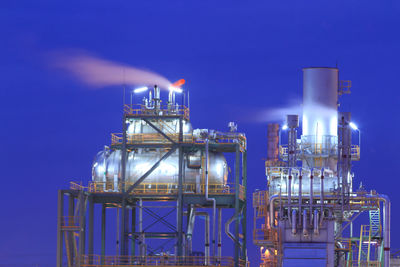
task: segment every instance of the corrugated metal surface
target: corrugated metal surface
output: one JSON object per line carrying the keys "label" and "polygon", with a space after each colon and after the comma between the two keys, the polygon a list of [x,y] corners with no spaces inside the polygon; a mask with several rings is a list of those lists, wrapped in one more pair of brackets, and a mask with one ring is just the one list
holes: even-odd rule
{"label": "corrugated metal surface", "polygon": [[327,243],[285,243],[283,246],[283,267],[304,267],[309,266],[318,267],[327,266]]}

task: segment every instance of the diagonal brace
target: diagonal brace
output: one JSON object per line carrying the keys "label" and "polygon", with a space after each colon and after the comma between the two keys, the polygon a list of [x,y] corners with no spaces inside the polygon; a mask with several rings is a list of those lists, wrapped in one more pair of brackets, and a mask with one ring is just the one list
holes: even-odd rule
{"label": "diagonal brace", "polygon": [[165,138],[169,141],[174,144],[176,144],[176,142],[174,141],[162,131],[156,126],[147,119],[144,118],[143,120],[150,126],[159,133]]}
{"label": "diagonal brace", "polygon": [[167,158],[173,153],[175,152],[178,146],[176,145],[175,145],[166,153],[144,174],[143,174],[141,178],[140,178],[132,185],[126,190],[126,194],[129,194],[146,178],[159,166],[161,162]]}

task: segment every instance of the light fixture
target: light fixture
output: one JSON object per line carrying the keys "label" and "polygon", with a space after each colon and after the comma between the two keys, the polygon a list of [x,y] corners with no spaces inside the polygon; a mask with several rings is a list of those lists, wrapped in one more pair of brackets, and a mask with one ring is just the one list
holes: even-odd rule
{"label": "light fixture", "polygon": [[352,122],[350,122],[349,125],[353,130],[358,130],[358,127],[356,126],[357,125]]}
{"label": "light fixture", "polygon": [[138,93],[143,92],[148,90],[148,87],[139,87],[141,88],[134,89],[134,93]]}
{"label": "light fixture", "polygon": [[170,86],[169,89],[171,91],[178,93],[182,93],[183,91],[181,88],[177,87]]}
{"label": "light fixture", "polygon": [[282,126],[282,130],[287,130],[288,128],[287,124],[285,124]]}

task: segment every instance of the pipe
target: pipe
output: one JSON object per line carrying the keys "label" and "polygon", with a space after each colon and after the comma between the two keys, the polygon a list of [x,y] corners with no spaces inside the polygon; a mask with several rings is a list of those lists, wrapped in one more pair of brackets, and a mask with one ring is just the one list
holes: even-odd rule
{"label": "pipe", "polygon": [[292,181],[292,177],[291,172],[292,174],[292,170],[290,167],[289,171],[289,175],[288,180],[289,178],[288,187],[288,212],[289,224],[292,225],[291,216],[290,217],[291,211],[291,191]]}
{"label": "pipe", "polygon": [[318,210],[314,210],[314,235],[319,235],[319,215]]}
{"label": "pipe", "polygon": [[145,244],[143,229],[143,202],[141,197],[139,200],[139,234],[140,232],[139,241],[139,252],[140,256],[145,256],[145,252],[144,245],[145,247],[144,242]]}
{"label": "pipe", "polygon": [[292,234],[295,235],[297,231],[296,216],[296,211],[295,208],[292,212]]}
{"label": "pipe", "polygon": [[194,227],[195,219],[197,212],[196,214],[195,208],[191,207],[188,216],[189,216],[188,221],[187,232],[186,236],[188,248],[187,249],[189,253],[188,257],[191,254],[192,250],[192,239]]}
{"label": "pipe", "polygon": [[302,169],[300,169],[299,182],[299,205],[298,209],[299,217],[299,226],[301,223],[301,216],[300,216],[302,212]]}
{"label": "pipe", "polygon": [[[306,236],[308,235],[307,226],[307,210],[303,210],[303,235]],[[312,218],[311,213],[310,214],[310,218]]]}
{"label": "pipe", "polygon": [[274,207],[273,203],[276,199],[280,197],[279,195],[274,195],[269,198],[270,203],[269,201],[270,207],[270,222],[271,228],[277,228],[274,224]]}
{"label": "pipe", "polygon": [[221,258],[222,254],[222,230],[221,232],[222,226],[222,210],[220,207],[218,210],[218,252],[217,254],[219,259]]}
{"label": "pipe", "polygon": [[216,246],[215,241],[215,229],[216,209],[216,199],[214,198],[209,198],[208,195],[208,186],[209,178],[208,174],[209,164],[209,141],[208,137],[205,141],[205,152],[206,156],[205,169],[205,197],[206,201],[212,201],[213,203],[213,220],[212,225],[213,229],[212,230],[212,237],[213,249],[212,247],[213,256],[215,256],[215,251]]}
{"label": "pipe", "polygon": [[312,220],[313,204],[313,168],[311,168],[310,177],[310,198],[309,202],[310,208],[310,224],[312,224]]}
{"label": "pipe", "polygon": [[[235,236],[231,233],[229,229],[229,225],[235,220],[239,219],[240,218],[234,215],[236,214],[233,214],[228,220],[225,224],[225,232],[228,237],[234,242],[238,242],[240,246],[242,246],[242,242],[241,244],[240,240],[236,240]],[[244,205],[242,208],[239,214],[243,212]]]}
{"label": "pipe", "polygon": [[210,239],[209,234],[210,222],[208,212],[205,216],[205,265],[207,265],[209,264],[210,250]]}
{"label": "pipe", "polygon": [[322,224],[324,216],[324,168],[322,168],[321,173],[321,180],[320,184],[321,188],[320,196],[321,208],[320,215],[321,213],[320,220],[320,226],[322,226]]}
{"label": "pipe", "polygon": [[390,230],[391,210],[391,204],[390,200],[387,195],[379,194],[378,197],[380,200],[384,202],[384,214],[383,212],[384,221],[384,266],[390,266]]}

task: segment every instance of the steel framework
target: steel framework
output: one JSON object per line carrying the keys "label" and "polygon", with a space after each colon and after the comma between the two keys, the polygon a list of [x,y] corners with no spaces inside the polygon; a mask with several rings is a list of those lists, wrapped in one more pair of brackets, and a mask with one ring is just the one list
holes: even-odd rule
{"label": "steel framework", "polygon": [[[112,142],[110,149],[120,149],[122,153],[121,169],[122,173],[118,184],[110,183],[90,182],[86,185],[81,183],[71,182],[70,188],[58,191],[57,257],[57,267],[68,266],[108,266],[112,265],[135,266],[234,266],[246,266],[246,182],[247,178],[246,155],[246,141],[244,137],[231,133],[217,137],[214,142],[205,145],[205,141],[195,139],[182,131],[183,121],[189,122],[189,109],[181,105],[173,112],[160,112],[156,114],[142,106],[137,109],[132,105],[125,105],[122,123],[122,134],[112,134]],[[184,183],[185,154],[192,151],[205,151],[206,147],[212,152],[234,153],[234,178],[230,187],[221,185],[207,185],[209,197],[215,199],[215,207],[219,211],[218,224],[219,234],[221,230],[221,214],[223,209],[234,209],[234,216],[227,224],[229,234],[229,223],[234,221],[234,232],[232,238],[234,242],[233,257],[221,257],[221,234],[218,235],[218,255],[214,238],[213,241],[213,256],[189,256],[185,239],[188,228],[185,229],[184,217],[193,212],[193,208],[213,209],[213,203],[207,200],[204,193],[206,185],[202,184],[200,192],[189,190],[192,185]],[[134,183],[128,182],[125,177],[126,173],[127,152],[140,148],[163,149],[166,153]],[[179,154],[178,184],[153,184],[150,189],[146,184],[146,178],[167,158],[177,150]],[[113,256],[106,255],[107,209],[116,209],[119,223],[119,255]],[[175,255],[149,256],[143,243],[145,238],[168,239],[175,239]],[[158,134],[138,135],[127,134],[127,122],[132,119],[140,120],[154,129]],[[151,203],[160,207],[170,202],[175,206],[167,215],[176,212],[176,224],[170,222],[163,216],[146,207],[144,203]],[[154,223],[162,223],[170,228],[170,232],[161,232],[147,231],[142,221],[143,211],[155,219]],[[158,126],[162,121],[174,119],[179,121],[179,134],[173,134]],[[94,249],[94,227],[99,221],[101,226],[101,237],[100,252]],[[97,205],[101,205],[101,218],[95,218],[94,210]]]}

